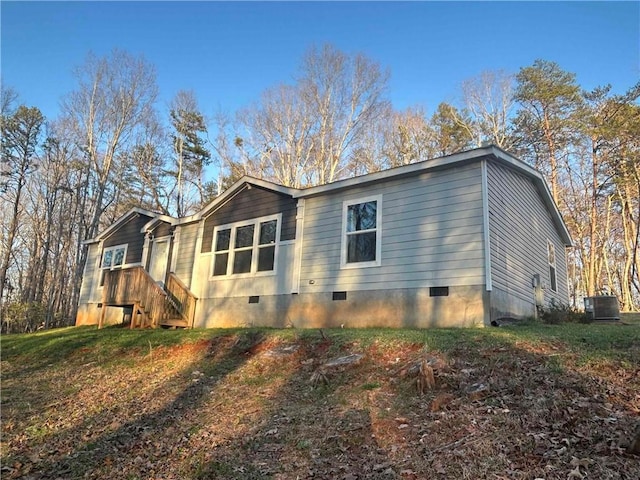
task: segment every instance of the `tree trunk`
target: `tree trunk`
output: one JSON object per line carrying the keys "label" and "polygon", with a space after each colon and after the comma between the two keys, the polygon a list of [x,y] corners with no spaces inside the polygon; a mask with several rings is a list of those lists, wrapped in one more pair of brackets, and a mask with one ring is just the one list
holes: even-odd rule
{"label": "tree trunk", "polygon": [[7,236],[7,243],[0,267],[0,308],[2,307],[5,295],[5,290],[7,283],[7,276],[13,250],[13,246],[19,223],[18,224],[21,195],[24,184],[24,179],[19,177],[16,191],[16,195],[12,207],[12,215]]}

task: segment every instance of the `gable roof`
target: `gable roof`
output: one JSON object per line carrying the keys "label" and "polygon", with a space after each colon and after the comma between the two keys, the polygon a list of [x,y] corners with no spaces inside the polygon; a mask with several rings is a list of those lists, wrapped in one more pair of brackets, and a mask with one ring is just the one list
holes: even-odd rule
{"label": "gable roof", "polygon": [[212,201],[196,214],[186,217],[180,218],[179,223],[189,223],[200,220],[230,201],[238,194],[244,190],[253,186],[262,188],[294,197],[299,191],[299,189],[288,187],[264,180],[245,175],[237,181],[230,187]]}
{"label": "gable roof", "polygon": [[154,227],[156,223],[161,222],[169,223],[171,225],[176,225],[180,220],[177,218],[162,214],[155,214],[154,218],[153,218],[142,227],[141,233],[145,233],[149,231]]}
{"label": "gable roof", "polygon": [[158,219],[174,224],[177,223],[177,219],[141,208],[137,207],[133,207],[119,218],[118,220],[99,233],[93,238],[85,240],[81,243],[86,245],[97,242],[107,237],[135,216],[142,215],[150,217],[150,221],[146,223],[141,233],[144,232],[146,227],[151,223]]}
{"label": "gable roof", "polygon": [[84,244],[94,243],[106,237],[128,220],[134,213],[149,216],[151,220],[144,225],[142,233],[159,221],[164,221],[173,225],[191,223],[200,220],[230,201],[243,190],[255,186],[297,198],[308,198],[353,187],[366,185],[417,174],[426,171],[450,168],[485,159],[491,159],[522,174],[532,180],[548,210],[565,245],[571,246],[573,241],[542,174],[538,171],[504,150],[494,145],[491,145],[449,155],[337,181],[327,184],[301,189],[289,187],[245,175],[236,182],[197,213],[187,217],[177,218],[153,212],[140,208],[133,208],[93,239],[84,240]]}
{"label": "gable roof", "polygon": [[521,173],[532,180],[548,210],[564,244],[569,247],[573,245],[571,236],[550,191],[546,181],[540,172],[514,156],[496,146],[490,146],[491,152],[488,156],[500,163]]}
{"label": "gable roof", "polygon": [[565,245],[572,246],[572,239],[544,178],[541,173],[509,153],[494,145],[491,145],[470,150],[381,171],[341,180],[328,184],[298,190],[294,197],[301,198],[312,197],[356,186],[361,186],[420,173],[432,170],[436,170],[458,166],[484,159],[492,159],[503,165],[513,169],[531,179],[536,187],[552,218]]}

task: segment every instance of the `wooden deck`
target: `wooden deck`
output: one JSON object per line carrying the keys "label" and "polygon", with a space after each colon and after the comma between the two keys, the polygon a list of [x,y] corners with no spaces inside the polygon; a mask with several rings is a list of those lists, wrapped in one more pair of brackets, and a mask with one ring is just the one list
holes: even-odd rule
{"label": "wooden deck", "polygon": [[[156,283],[144,268],[139,266],[130,268],[107,271],[105,273],[102,303],[104,307],[109,306],[133,306],[131,328],[155,328],[159,326],[186,327],[193,327],[195,307],[197,299],[181,281],[173,274],[169,274],[166,290]],[[106,308],[103,308],[98,327],[102,329]]]}

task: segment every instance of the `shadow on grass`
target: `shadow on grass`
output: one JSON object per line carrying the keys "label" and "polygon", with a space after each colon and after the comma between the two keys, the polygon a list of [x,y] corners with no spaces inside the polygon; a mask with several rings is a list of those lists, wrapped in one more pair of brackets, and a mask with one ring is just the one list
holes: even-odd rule
{"label": "shadow on grass", "polygon": [[[79,441],[72,452],[57,459],[37,463],[37,472],[29,478],[84,478],[89,475],[102,471],[109,477],[108,470],[117,466],[118,458],[130,456],[147,443],[155,442],[171,429],[172,424],[191,412],[195,412],[213,388],[226,377],[242,366],[251,356],[251,351],[264,340],[264,335],[258,331],[244,336],[227,336],[214,338],[207,356],[214,358],[208,369],[208,376],[197,382],[186,383],[186,387],[168,404],[156,411],[139,415],[133,414],[130,421],[87,441]],[[56,438],[79,439],[96,424],[104,423],[109,419],[97,417],[87,417],[81,424],[52,436],[47,442],[56,443]],[[90,336],[80,335],[72,342],[82,349],[95,340]],[[185,385],[184,379],[175,378],[176,385]],[[170,388],[175,385],[165,384],[160,389]],[[122,399],[124,408],[127,408],[126,399]],[[79,340],[90,338],[88,343]],[[178,376],[186,374],[182,372]]]}
{"label": "shadow on grass", "polygon": [[[582,372],[566,361],[578,356],[611,363],[639,359],[640,330],[604,326],[535,326],[474,330],[325,330],[326,340],[316,331],[281,331],[258,330],[212,335],[209,353],[191,367],[205,374],[198,382],[185,382],[186,371],[157,390],[181,388],[173,400],[155,411],[131,412],[126,423],[77,443],[71,452],[38,462],[36,478],[166,478],[195,479],[307,478],[461,478],[473,471],[476,478],[506,477],[511,478],[567,478],[573,457],[595,459],[599,463],[581,469],[595,478],[633,478],[633,459],[621,455],[615,447],[618,435],[630,432],[640,407],[627,385],[639,382],[627,367],[618,382]],[[406,347],[446,356],[449,367],[438,374],[438,390],[417,398],[412,377],[398,377],[393,355],[405,363],[413,358]],[[330,375],[328,384],[312,388],[308,380],[323,360],[356,352],[368,352],[362,365]],[[271,358],[264,353],[264,344],[276,337],[281,343],[301,345],[301,349],[291,356]],[[89,417],[73,429],[55,434],[60,438],[79,438],[94,425],[107,422],[106,418]],[[126,336],[112,342],[114,348],[144,348],[146,339]],[[448,395],[448,403],[436,410],[432,404],[439,394]],[[226,393],[229,378],[232,384],[243,383],[245,388]],[[473,385],[484,385],[488,388],[476,397]],[[46,440],[47,447],[57,444],[55,436]],[[87,339],[79,348],[87,348],[94,340]]]}

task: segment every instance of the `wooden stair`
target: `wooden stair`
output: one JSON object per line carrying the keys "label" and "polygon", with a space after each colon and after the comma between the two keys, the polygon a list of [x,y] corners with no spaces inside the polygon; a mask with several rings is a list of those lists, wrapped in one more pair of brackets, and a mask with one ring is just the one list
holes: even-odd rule
{"label": "wooden stair", "polygon": [[[192,328],[197,298],[189,290],[173,273],[169,274],[165,290],[140,266],[130,268],[105,271],[103,294],[103,307],[112,306],[132,306],[131,328],[154,328],[161,326]],[[102,328],[106,309],[103,308],[99,322],[98,328]]]}

